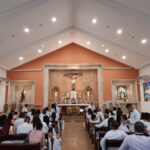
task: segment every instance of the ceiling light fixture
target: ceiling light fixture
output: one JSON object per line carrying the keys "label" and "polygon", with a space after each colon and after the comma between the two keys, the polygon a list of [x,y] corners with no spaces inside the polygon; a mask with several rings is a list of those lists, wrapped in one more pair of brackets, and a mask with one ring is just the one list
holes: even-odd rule
{"label": "ceiling light fixture", "polygon": [[38,53],[42,53],[42,49],[40,49],[39,48]]}
{"label": "ceiling light fixture", "polygon": [[96,24],[97,23],[97,19],[95,18],[93,18],[92,21],[93,24]]}
{"label": "ceiling light fixture", "polygon": [[44,44],[40,47],[44,48],[46,46]]}
{"label": "ceiling light fixture", "polygon": [[147,43],[147,39],[142,39],[141,42],[142,44],[146,44]]}
{"label": "ceiling light fixture", "polygon": [[109,49],[105,49],[105,52],[108,53],[109,51]]}
{"label": "ceiling light fixture", "polygon": [[122,29],[119,29],[115,32],[120,35],[120,33],[121,35],[123,31],[122,30]]}
{"label": "ceiling light fixture", "polygon": [[52,22],[56,22],[57,18],[56,20],[56,17],[52,17],[51,21],[52,19]]}
{"label": "ceiling light fixture", "polygon": [[60,40],[59,39],[58,44],[62,44],[62,41]]}
{"label": "ceiling light fixture", "polygon": [[126,56],[122,56],[122,59],[126,59]]}
{"label": "ceiling light fixture", "polygon": [[20,58],[19,56],[19,60],[23,60],[23,59],[22,55]]}
{"label": "ceiling light fixture", "polygon": [[87,41],[86,44],[89,45],[92,43],[89,41]]}
{"label": "ceiling light fixture", "polygon": [[30,31],[30,29],[26,27],[25,29],[24,27],[24,32],[27,33],[31,32]]}
{"label": "ceiling light fixture", "polygon": [[100,45],[103,47],[104,47],[104,44]]}

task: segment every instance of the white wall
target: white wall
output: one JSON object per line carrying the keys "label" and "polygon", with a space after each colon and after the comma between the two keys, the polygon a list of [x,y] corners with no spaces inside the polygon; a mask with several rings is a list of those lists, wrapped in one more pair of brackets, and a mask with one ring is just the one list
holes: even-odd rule
{"label": "white wall", "polygon": [[[141,111],[144,112],[149,112],[150,114],[150,102],[145,102],[144,99],[144,95],[143,84],[141,84],[140,87],[141,101]],[[148,65],[139,70],[139,74],[140,76],[145,75],[150,75],[150,65]]]}
{"label": "white wall", "polygon": [[[1,84],[0,82],[0,112],[4,111],[3,110],[3,107],[5,103],[5,95],[6,89],[5,84]],[[0,68],[0,77],[6,77],[6,71],[5,70]]]}

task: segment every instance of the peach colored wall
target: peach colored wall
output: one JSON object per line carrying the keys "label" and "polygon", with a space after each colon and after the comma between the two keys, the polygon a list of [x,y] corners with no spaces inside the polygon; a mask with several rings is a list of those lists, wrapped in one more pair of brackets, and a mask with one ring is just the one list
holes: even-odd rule
{"label": "peach colored wall", "polygon": [[[66,46],[48,54],[32,61],[16,68],[14,69],[43,69],[44,64],[62,64],[60,63],[67,64],[77,64],[88,63],[93,64],[98,63],[103,65],[103,67],[128,67],[128,66],[108,58],[102,55],[96,53],[92,51],[73,43],[71,44]],[[128,70],[103,70],[104,86],[104,101],[109,100],[112,98],[111,84],[111,80],[116,79],[135,79],[139,74],[139,70],[130,69]],[[43,100],[43,71],[39,72],[16,72],[8,71],[7,73],[7,77],[12,80],[35,80],[35,104],[42,104]],[[140,100],[140,95],[139,98]]]}

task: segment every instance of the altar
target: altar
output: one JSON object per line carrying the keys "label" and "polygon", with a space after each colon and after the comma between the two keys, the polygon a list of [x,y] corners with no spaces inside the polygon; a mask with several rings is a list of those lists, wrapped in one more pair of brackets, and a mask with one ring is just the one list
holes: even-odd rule
{"label": "altar", "polygon": [[[85,114],[85,109],[87,106],[88,108],[90,104],[59,104],[56,106],[60,107],[61,111],[63,115],[74,114],[80,115],[81,114]],[[67,109],[68,107],[68,111]]]}

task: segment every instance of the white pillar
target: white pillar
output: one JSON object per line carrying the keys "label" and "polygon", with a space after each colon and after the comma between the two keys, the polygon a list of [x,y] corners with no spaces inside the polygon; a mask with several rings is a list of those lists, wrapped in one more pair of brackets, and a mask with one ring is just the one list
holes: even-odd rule
{"label": "white pillar", "polygon": [[[6,84],[4,83],[0,83],[0,111],[1,113],[3,111],[3,107],[5,103],[5,99],[6,89]],[[6,71],[5,70],[0,68],[0,77],[2,77],[6,78]]]}

